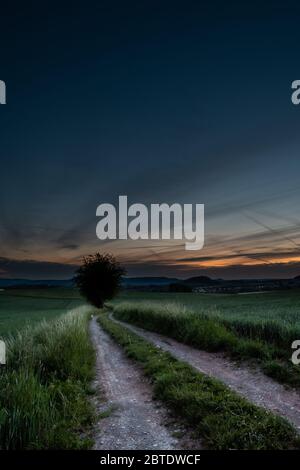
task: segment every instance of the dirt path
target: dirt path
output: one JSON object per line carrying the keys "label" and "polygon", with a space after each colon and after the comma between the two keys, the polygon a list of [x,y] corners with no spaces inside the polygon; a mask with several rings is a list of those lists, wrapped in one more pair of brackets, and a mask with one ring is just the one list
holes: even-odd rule
{"label": "dirt path", "polygon": [[188,363],[199,371],[207,375],[217,378],[238,393],[254,403],[282,416],[288,419],[300,432],[300,394],[297,390],[288,389],[272,379],[266,376],[261,372],[245,366],[241,366],[218,353],[210,353],[196,349],[178,342],[172,339],[156,333],[150,332],[134,326],[117,320],[110,313],[110,318],[116,322],[119,323],[164,350],[169,352],[175,357]]}
{"label": "dirt path", "polygon": [[95,429],[95,449],[102,450],[127,449],[143,449],[147,450],[164,449],[169,450],[182,448],[178,440],[171,435],[171,430],[163,425],[166,420],[167,413],[153,401],[151,387],[138,367],[126,357],[122,350],[100,327],[95,318],[90,321],[90,332],[97,356],[95,385],[101,393],[105,395],[106,403],[100,407],[100,411],[112,409],[108,416],[100,420]]}

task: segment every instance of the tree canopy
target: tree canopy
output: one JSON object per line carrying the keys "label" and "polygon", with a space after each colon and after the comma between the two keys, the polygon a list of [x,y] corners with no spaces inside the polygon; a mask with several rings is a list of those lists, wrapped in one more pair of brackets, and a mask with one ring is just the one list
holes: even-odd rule
{"label": "tree canopy", "polygon": [[82,265],[77,271],[74,280],[82,295],[93,305],[98,308],[102,308],[105,301],[113,298],[117,293],[121,286],[122,277],[126,274],[125,270],[116,260],[112,255],[96,253],[96,254],[85,257]]}

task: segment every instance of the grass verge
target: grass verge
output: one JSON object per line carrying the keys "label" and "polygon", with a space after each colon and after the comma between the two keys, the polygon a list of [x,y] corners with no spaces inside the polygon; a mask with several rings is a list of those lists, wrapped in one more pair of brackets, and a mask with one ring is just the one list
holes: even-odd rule
{"label": "grass verge", "polygon": [[197,372],[187,364],[176,359],[168,353],[162,351],[132,332],[109,319],[106,314],[100,314],[98,320],[101,325],[124,349],[127,355],[140,363],[146,374],[153,382],[155,397],[162,401],[195,430],[195,434],[203,439],[207,447],[217,449],[280,449],[299,448],[300,444],[299,439],[293,427],[283,419],[272,414],[250,403],[233,392],[220,382]]}
{"label": "grass verge", "polygon": [[88,334],[88,307],[80,307],[57,319],[43,322],[32,328],[27,328],[19,333],[13,338],[6,341],[7,349],[7,365],[2,367],[0,371],[0,449],[66,449],[87,448],[90,444],[88,439],[80,438],[80,433],[93,421],[93,409],[87,396],[90,382],[93,376],[94,360],[94,353]]}
{"label": "grass verge", "polygon": [[[300,388],[300,367],[292,364],[290,360],[291,352],[291,345],[285,337],[286,347],[284,348],[283,332],[280,338],[275,335],[267,342],[267,331],[254,330],[242,332],[222,319],[217,318],[187,310],[183,305],[170,303],[161,305],[149,302],[123,302],[112,306],[116,318],[159,333],[166,335],[186,344],[208,351],[224,351],[235,359],[242,360],[251,360],[260,365],[265,374],[271,376],[276,380],[285,384]],[[251,335],[247,338],[247,332]]]}

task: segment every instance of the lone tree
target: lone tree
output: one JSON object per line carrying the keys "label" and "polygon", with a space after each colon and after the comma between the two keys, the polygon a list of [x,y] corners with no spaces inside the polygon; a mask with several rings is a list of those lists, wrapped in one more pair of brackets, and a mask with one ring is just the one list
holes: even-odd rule
{"label": "lone tree", "polygon": [[127,272],[120,265],[112,255],[96,253],[96,254],[85,257],[82,266],[77,271],[74,280],[82,295],[93,305],[98,308],[102,308],[105,301],[114,297],[120,288],[122,276]]}

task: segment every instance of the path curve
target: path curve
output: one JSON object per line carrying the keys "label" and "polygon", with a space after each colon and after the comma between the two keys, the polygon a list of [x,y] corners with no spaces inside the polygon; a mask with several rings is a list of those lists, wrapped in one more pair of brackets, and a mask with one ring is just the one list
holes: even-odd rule
{"label": "path curve", "polygon": [[132,361],[127,358],[122,350],[99,325],[95,317],[90,320],[90,334],[96,353],[96,376],[95,385],[99,392],[105,395],[106,401],[105,406],[107,410],[112,406],[112,411],[107,418],[100,419],[95,428],[95,441],[94,450],[136,450],[140,449],[145,450],[169,450],[181,448],[178,440],[171,435],[171,431],[163,424],[166,420],[167,412],[152,400],[152,391],[151,386],[144,376],[142,372]]}
{"label": "path curve", "polygon": [[257,405],[265,408],[287,419],[300,433],[300,395],[299,391],[285,387],[271,378],[265,375],[260,371],[237,363],[225,357],[223,354],[206,352],[178,342],[173,339],[132,325],[115,319],[110,312],[110,319],[132,331],[161,349],[170,353],[176,358],[186,362],[200,372],[220,380],[230,388]]}

